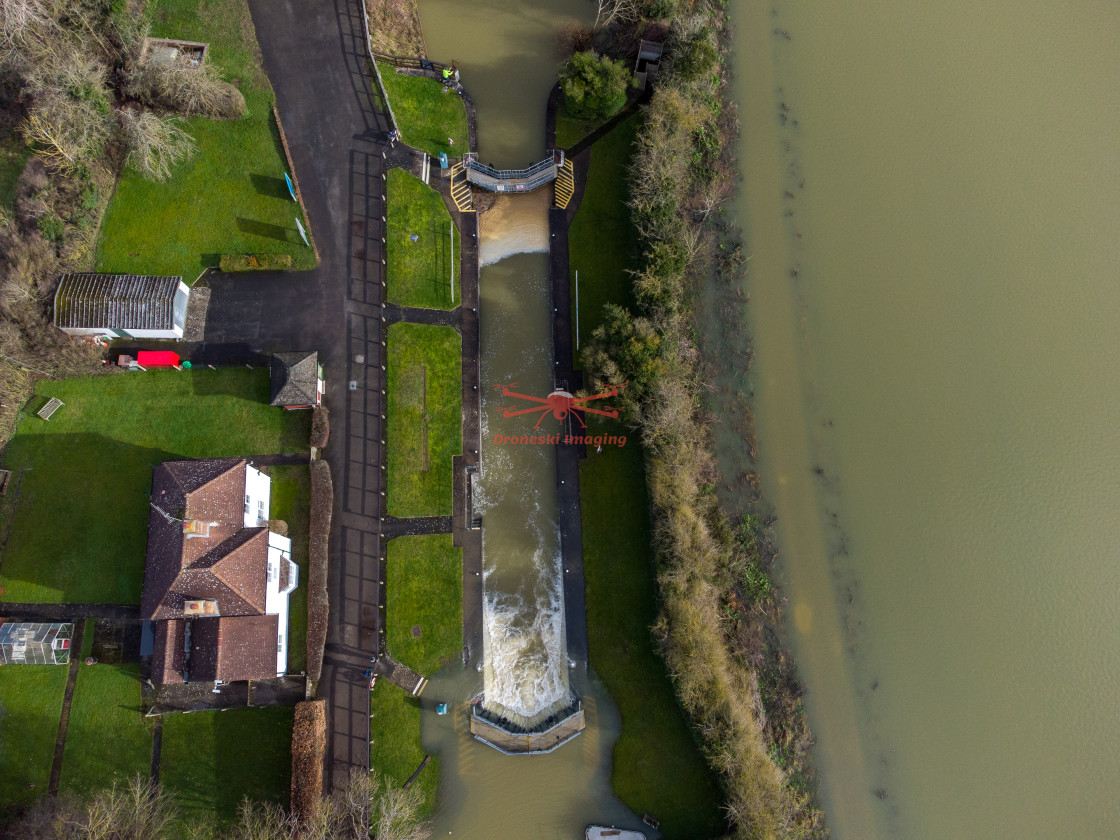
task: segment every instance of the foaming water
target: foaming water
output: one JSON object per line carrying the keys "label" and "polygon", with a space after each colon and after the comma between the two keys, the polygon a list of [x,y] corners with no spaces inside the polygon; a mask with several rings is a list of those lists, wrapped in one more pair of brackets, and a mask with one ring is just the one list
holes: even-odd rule
{"label": "foaming water", "polygon": [[540,189],[526,195],[516,196],[497,196],[491,208],[481,213],[479,220],[480,232],[480,266],[488,266],[515,254],[548,252],[549,248],[548,210],[551,202],[551,189]]}
{"label": "foaming water", "polygon": [[[540,396],[552,391],[551,302],[547,255],[519,254],[487,267],[482,274],[480,291],[483,433],[482,463],[476,512],[482,514],[484,579],[483,640],[485,704],[515,722],[526,726],[566,702],[569,694],[564,617],[554,446],[495,445],[494,434],[524,434],[532,430],[536,415],[505,419],[501,409],[517,401],[501,395],[501,386],[516,385],[517,392]],[[541,432],[557,430],[544,427],[556,422],[549,417],[541,423]]]}

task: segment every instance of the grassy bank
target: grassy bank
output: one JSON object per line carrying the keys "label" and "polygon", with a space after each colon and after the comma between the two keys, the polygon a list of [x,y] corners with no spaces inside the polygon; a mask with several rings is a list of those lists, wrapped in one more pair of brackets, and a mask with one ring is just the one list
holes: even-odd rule
{"label": "grassy bank", "polygon": [[[629,193],[627,168],[642,115],[637,113],[622,122],[594,144],[583,198],[569,230],[570,265],[573,285],[576,271],[580,277],[580,336],[585,342],[603,321],[603,307],[609,303],[629,308],[635,301],[632,279],[628,271],[638,244],[627,203]],[[575,299],[572,295],[572,323],[575,324]]]}
{"label": "grassy bank", "polygon": [[176,797],[183,827],[196,823],[219,826],[232,822],[243,797],[287,806],[290,792],[292,709],[287,706],[165,715],[161,760],[161,783]]}
{"label": "grassy bank", "polygon": [[[648,553],[651,538],[642,449],[635,437],[623,448],[606,447],[601,454],[592,453],[581,465],[580,482],[590,661],[619,707],[624,725],[613,752],[612,787],[621,800],[635,812],[656,814],[667,839],[717,836],[724,824],[720,811],[722,796],[716,775],[708,768],[649,631],[657,617],[656,571]],[[581,270],[581,328],[587,336],[602,323],[606,303],[632,305],[634,297],[627,264],[635,239],[627,206],[627,161],[642,118],[636,113],[594,145],[585,194],[569,232],[571,268]],[[591,429],[616,434],[622,423],[595,420]]]}
{"label": "grassy bank", "polygon": [[298,218],[307,226],[296,203],[291,201],[283,179],[287,166],[272,112],[274,95],[261,65],[256,38],[246,0],[211,0],[201,5],[195,0],[154,0],[150,7],[152,36],[190,39],[210,43],[207,61],[216,65],[226,79],[235,82],[244,97],[249,113],[236,120],[186,119],[184,125],[198,147],[193,159],[176,167],[167,183],[146,182],[133,168],[124,170],[103,222],[96,264],[98,271],[181,276],[190,284],[205,267],[217,266],[220,254],[290,254],[294,268],[312,268],[315,256],[299,237],[294,219]]}
{"label": "grassy bank", "polygon": [[[370,768],[399,786],[403,785],[422,763],[425,753],[420,740],[420,700],[411,696],[400,688],[381,678],[370,696],[371,731]],[[423,793],[422,817],[426,818],[434,811],[439,773],[439,760],[434,755],[414,783]]]}
{"label": "grassy bank", "polygon": [[25,417],[5,450],[2,465],[21,474],[18,507],[15,492],[0,498],[0,514],[12,523],[0,576],[4,601],[138,603],[142,584],[153,466],[169,459],[250,455],[307,449],[310,412],[288,412],[268,406],[269,378],[266,370],[231,369],[218,371],[160,372],[40,381],[32,410],[51,396],[64,402],[48,423],[33,415]]}
{"label": "grassy bank", "polygon": [[299,583],[289,597],[288,658],[288,672],[297,673],[306,670],[306,639],[308,616],[309,524],[310,504],[310,472],[308,466],[275,466],[266,468],[272,479],[270,507],[270,518],[286,521],[292,545],[292,560],[299,569]]}
{"label": "grassy bank", "polygon": [[388,391],[387,436],[388,512],[395,516],[450,515],[452,506],[452,458],[461,452],[461,338],[456,331],[448,327],[398,323],[388,329]]}
{"label": "grassy bank", "polygon": [[[401,305],[451,310],[461,300],[459,281],[459,261],[460,237],[439,193],[414,176],[395,167],[387,175],[387,225],[386,246],[387,276],[386,293],[389,301]],[[452,277],[454,284],[454,301],[452,297]]]}
{"label": "grassy bank", "polygon": [[429,676],[448,663],[459,660],[462,644],[462,549],[454,547],[451,534],[397,538],[388,543],[386,563],[387,623],[387,647],[391,656],[419,673]]}
{"label": "grassy bank", "polygon": [[47,790],[67,677],[67,667],[59,665],[0,666],[0,827],[12,819],[18,810],[43,796]]}
{"label": "grassy bank", "polygon": [[441,81],[426,77],[397,73],[393,67],[384,63],[378,63],[382,79],[404,143],[427,152],[435,158],[443,151],[450,157],[459,156],[468,150],[468,125],[464,103],[457,94],[445,88]]}

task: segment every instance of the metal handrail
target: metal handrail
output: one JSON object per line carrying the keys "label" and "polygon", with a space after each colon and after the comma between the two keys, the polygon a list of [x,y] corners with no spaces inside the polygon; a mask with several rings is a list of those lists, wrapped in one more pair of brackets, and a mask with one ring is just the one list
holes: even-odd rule
{"label": "metal handrail", "polygon": [[[524,169],[519,170],[499,169],[489,166],[478,161],[478,154],[474,152],[469,152],[464,155],[463,160],[464,166],[500,180],[525,180],[554,166],[563,165],[563,150],[554,150],[548,152],[548,157]],[[561,156],[561,161],[557,164],[556,157],[557,151]]]}

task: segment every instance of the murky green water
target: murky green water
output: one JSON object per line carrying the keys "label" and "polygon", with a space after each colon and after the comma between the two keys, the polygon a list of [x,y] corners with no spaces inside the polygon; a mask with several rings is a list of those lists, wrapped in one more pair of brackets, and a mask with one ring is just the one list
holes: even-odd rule
{"label": "murky green water", "polygon": [[[636,827],[642,823],[613,796],[609,783],[611,751],[621,726],[616,707],[584,663],[569,663],[565,648],[554,452],[548,447],[494,445],[493,434],[530,434],[537,417],[504,419],[501,407],[526,407],[492,387],[515,384],[517,392],[544,397],[553,388],[552,305],[547,250],[547,200],[534,195],[509,198],[479,218],[485,263],[480,281],[483,412],[482,475],[478,483],[478,510],[482,513],[486,610],[483,668],[452,669],[435,677],[425,692],[423,739],[427,750],[441,757],[440,794],[433,835],[473,838],[578,838],[590,822]],[[585,16],[591,8],[584,0],[554,0],[531,4],[502,0],[466,5],[445,0],[425,0],[420,5],[429,55],[438,60],[459,59],[463,82],[477,106],[480,154],[500,167],[520,167],[544,157],[544,111],[557,66],[553,52],[555,25],[566,17]],[[575,740],[544,756],[507,756],[471,738],[468,728],[468,703],[480,690],[499,700],[507,713],[548,705],[552,698],[566,698],[569,688],[582,698],[588,727]],[[448,701],[451,713],[443,717],[433,714],[436,701]],[[549,417],[541,422],[541,431],[559,432],[557,421]]]}
{"label": "murky green water", "polygon": [[[1120,283],[1120,75],[1120,14],[1113,3],[967,2],[768,3],[732,0],[737,52],[735,95],[741,106],[743,188],[736,209],[748,237],[748,292],[757,361],[750,382],[727,373],[723,384],[755,392],[764,491],[776,509],[791,642],[801,670],[833,836],[839,839],[1120,837],[1118,679],[1120,562],[1120,401],[1113,368],[1120,359]],[[726,472],[742,459],[734,434],[721,435]]]}

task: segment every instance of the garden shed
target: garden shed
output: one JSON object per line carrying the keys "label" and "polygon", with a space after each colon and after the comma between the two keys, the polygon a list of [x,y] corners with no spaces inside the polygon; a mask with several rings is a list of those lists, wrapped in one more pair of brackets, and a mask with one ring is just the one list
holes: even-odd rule
{"label": "garden shed", "polygon": [[62,275],[55,297],[55,325],[69,335],[165,339],[182,339],[190,290],[180,277],[82,273]]}

